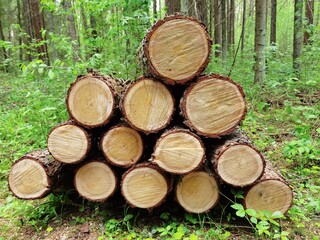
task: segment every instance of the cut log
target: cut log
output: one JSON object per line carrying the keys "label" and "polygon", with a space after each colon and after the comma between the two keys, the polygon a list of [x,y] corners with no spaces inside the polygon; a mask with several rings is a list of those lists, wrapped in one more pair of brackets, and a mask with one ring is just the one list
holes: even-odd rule
{"label": "cut log", "polygon": [[279,211],[284,214],[287,212],[292,205],[293,199],[293,192],[291,188],[287,182],[283,179],[281,175],[276,172],[271,166],[268,161],[266,168],[261,180],[247,190],[244,200],[244,207],[247,209],[253,209],[257,211],[269,211],[272,213],[276,211]]}
{"label": "cut log", "polygon": [[137,163],[141,157],[143,152],[143,144],[142,139],[139,133],[133,129],[129,127],[119,125],[113,128],[106,132],[104,136],[102,137],[100,147],[104,155],[110,164],[124,168],[128,168]]}
{"label": "cut log", "polygon": [[74,185],[79,194],[83,197],[91,201],[99,202],[107,200],[114,192],[116,188],[116,184],[117,182],[116,177],[114,173],[110,167],[105,163],[101,162],[97,160],[92,160],[78,168],[74,177]]}
{"label": "cut log", "polygon": [[171,119],[174,112],[174,100],[170,92],[165,85],[154,79],[150,78],[141,78],[131,85],[127,90],[123,98],[121,106],[122,111],[125,118],[128,123],[134,128],[147,134],[150,133],[154,133],[166,127],[169,123]]}
{"label": "cut log", "polygon": [[192,172],[184,176],[181,180],[176,187],[176,197],[178,202],[187,212],[194,213],[200,213],[207,212],[215,206],[219,199],[219,191],[217,182],[214,177],[210,176],[207,172],[203,172],[199,171],[200,172]]}
{"label": "cut log", "polygon": [[151,209],[161,205],[169,191],[169,184],[167,179],[164,173],[156,166],[144,163],[145,164],[139,164],[134,167],[130,169],[122,175],[121,191],[128,204],[134,207],[142,208],[147,209]]}
{"label": "cut log", "polygon": [[249,139],[243,132],[238,129],[234,133],[229,136],[227,141],[223,144],[215,149],[215,153],[212,159],[213,164],[215,168],[215,171],[222,181],[235,187],[243,187],[251,185],[258,181],[262,175],[264,171],[266,163],[264,158],[262,154],[254,147],[252,142]]}
{"label": "cut log", "polygon": [[39,199],[44,197],[51,193],[59,177],[59,174],[62,168],[62,164],[54,160],[54,159],[50,154],[48,150],[37,150],[22,157],[14,163],[11,167],[8,178],[9,188],[12,193],[18,198],[23,199]]}
{"label": "cut log", "polygon": [[185,92],[182,100],[180,106],[183,115],[186,120],[185,123],[188,127],[196,131],[199,135],[214,138],[229,134],[239,125],[244,118],[246,113],[246,104],[243,91],[241,87],[230,79],[229,78],[217,75],[206,75],[198,79],[196,83],[190,85]]}
{"label": "cut log", "polygon": [[169,84],[183,84],[201,74],[202,72],[208,65],[211,48],[211,41],[208,33],[204,25],[194,18],[178,15],[173,15],[160,20],[154,24],[147,34],[143,43],[143,62],[145,63],[147,73],[163,80]]}
{"label": "cut log", "polygon": [[109,122],[116,104],[115,94],[107,80],[96,76],[92,74],[85,75],[87,76],[80,77],[71,85],[68,91],[66,102],[68,111],[71,118],[78,124],[84,127],[88,128],[92,128],[101,126],[106,124]]}
{"label": "cut log", "polygon": [[69,122],[69,123],[62,124],[52,129],[48,136],[47,145],[48,145],[48,149],[54,158],[58,161],[68,164],[74,164],[79,162],[83,160],[87,155],[90,149],[91,145],[91,141],[89,136],[87,132],[82,128],[74,124]]}
{"label": "cut log", "polygon": [[174,129],[166,132],[159,138],[156,144],[154,152],[152,155],[151,161],[167,172],[178,174],[185,174],[198,168],[201,166],[205,159],[205,150],[202,142],[200,138],[196,135],[187,130],[179,129]]}

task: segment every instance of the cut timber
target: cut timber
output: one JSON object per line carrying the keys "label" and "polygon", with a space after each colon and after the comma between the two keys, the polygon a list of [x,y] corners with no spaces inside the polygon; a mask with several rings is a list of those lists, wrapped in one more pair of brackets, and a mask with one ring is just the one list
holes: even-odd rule
{"label": "cut timber", "polygon": [[180,15],[167,16],[166,18],[155,23],[146,36],[143,45],[144,56],[145,60],[144,61],[150,74],[163,80],[169,84],[182,84],[192,79],[201,74],[208,64],[211,47],[211,41],[204,25],[197,20],[193,18]]}
{"label": "cut timber", "polygon": [[253,144],[243,132],[239,130],[237,130],[229,136],[227,141],[216,149],[215,150],[215,154],[213,158],[213,162],[217,175],[220,177],[222,181],[235,187],[243,187],[251,185],[255,183],[262,175],[264,171],[266,163],[264,158],[260,152],[253,146]]}
{"label": "cut timber", "polygon": [[246,113],[246,104],[243,91],[241,87],[230,79],[229,78],[217,75],[206,75],[198,79],[196,83],[190,85],[185,92],[182,100],[180,106],[183,115],[186,120],[185,122],[189,128],[193,129],[200,135],[214,138],[231,133],[241,122],[244,118]]}
{"label": "cut timber", "polygon": [[106,158],[111,164],[125,168],[128,168],[135,164],[140,158],[143,152],[143,143],[140,134],[132,128],[124,126],[118,126],[111,129],[105,133],[101,140],[101,149],[103,153]]}
{"label": "cut timber", "polygon": [[176,196],[177,200],[182,207],[188,212],[195,213],[200,213],[207,212],[216,205],[219,199],[219,191],[217,182],[214,177],[210,176],[207,172],[191,172],[182,178],[180,182],[177,184],[176,191]]}
{"label": "cut timber", "polygon": [[9,188],[14,195],[18,198],[23,199],[39,199],[44,197],[50,193],[53,189],[54,185],[58,179],[58,176],[62,168],[62,164],[54,160],[54,159],[47,150],[39,150],[31,153],[27,154],[14,163],[11,167],[8,178]]}
{"label": "cut timber", "polygon": [[90,161],[79,168],[76,172],[74,179],[74,184],[76,189],[80,195],[87,199],[91,201],[98,201],[96,202],[104,201],[113,194],[116,188],[116,183],[117,181],[115,175],[109,166],[105,163],[98,161]]}
{"label": "cut timber", "polygon": [[135,207],[147,209],[151,209],[160,205],[164,200],[166,196],[169,191],[169,185],[166,177],[162,171],[158,167],[148,164],[139,164],[129,170],[123,174],[122,180],[121,189],[122,194],[128,203],[133,207]]}
{"label": "cut timber", "polygon": [[76,80],[69,88],[66,101],[67,107],[69,114],[74,121],[80,125],[87,128],[91,128],[101,126],[106,124],[109,122],[114,110],[116,103],[114,92],[108,82],[102,78],[96,77],[91,74],[86,75],[88,76],[81,77]]}
{"label": "cut timber", "polygon": [[141,78],[131,85],[127,90],[123,98],[121,108],[124,116],[127,122],[134,128],[138,130],[142,131],[146,133],[154,133],[166,127],[170,121],[172,117],[174,110],[174,100],[170,92],[164,84],[151,78]]}
{"label": "cut timber", "polygon": [[198,136],[194,134],[187,130],[179,129],[174,129],[166,132],[160,137],[156,144],[154,152],[152,155],[152,162],[156,164],[167,172],[179,174],[184,174],[194,170],[202,165],[205,159],[205,150],[201,140]]}
{"label": "cut timber", "polygon": [[91,143],[90,138],[85,130],[78,126],[74,124],[70,123],[65,123],[67,124],[62,124],[52,129],[48,136],[47,145],[48,145],[48,149],[54,158],[58,161],[63,163],[72,164],[77,163],[84,159],[87,155],[90,149]]}
{"label": "cut timber", "polygon": [[271,165],[267,161],[267,165],[264,173],[260,181],[251,187],[246,193],[244,201],[244,205],[246,209],[253,209],[257,211],[268,211],[272,212],[279,211],[285,214],[289,209],[292,205],[293,197],[293,193],[291,187],[284,180],[276,171],[272,169]]}

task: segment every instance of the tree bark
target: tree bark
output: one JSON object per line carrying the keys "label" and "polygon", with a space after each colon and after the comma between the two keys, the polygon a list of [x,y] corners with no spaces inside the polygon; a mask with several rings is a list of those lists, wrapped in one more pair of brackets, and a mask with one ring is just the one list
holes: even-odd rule
{"label": "tree bark", "polygon": [[222,29],[221,10],[221,0],[213,0],[214,2],[214,35],[215,53],[215,57],[220,57],[221,53],[222,39],[221,35],[222,33]]}
{"label": "tree bark", "polygon": [[294,5],[294,25],[293,46],[293,68],[298,78],[300,78],[301,74],[301,63],[299,58],[301,57],[302,53],[302,45],[303,39],[302,24],[303,4],[303,0],[295,0]]}
{"label": "tree bark", "polygon": [[[3,30],[2,19],[0,15],[0,40],[4,41],[5,43],[5,38]],[[6,60],[8,58],[6,48],[4,47],[2,47],[3,59]],[[5,66],[4,70],[7,71],[7,69]]]}
{"label": "tree bark", "polygon": [[222,39],[222,62],[225,63],[226,63],[227,57],[227,23],[226,6],[227,0],[221,0],[221,15]]}
{"label": "tree bark", "polygon": [[226,0],[229,2],[228,11],[228,32],[227,36],[228,40],[228,48],[232,47],[233,49],[234,45],[234,29],[235,11],[235,5],[234,0]]}
{"label": "tree bark", "polygon": [[[19,0],[17,0],[17,16],[19,28],[22,28],[21,13],[21,1]],[[22,49],[19,48],[19,58],[20,62],[22,61],[23,57],[23,53]],[[19,33],[18,39],[18,43],[20,47],[22,44],[22,38]]]}
{"label": "tree bark", "polygon": [[266,8],[267,10],[266,0],[256,0],[256,14],[255,35],[255,64],[254,69],[255,73],[254,78],[254,82],[260,84],[264,83],[265,79],[265,72],[266,68],[265,61],[265,57],[266,35]]}
{"label": "tree bark", "polygon": [[171,15],[177,12],[180,13],[181,9],[181,7],[180,0],[165,0],[165,4],[167,9],[167,15]]}
{"label": "tree bark", "polygon": [[76,26],[73,12],[75,12],[72,9],[72,5],[70,0],[64,0],[64,7],[68,14],[67,19],[67,20],[69,23],[69,36],[71,37],[73,49],[73,61],[76,62],[79,60],[79,43],[77,35]]}
{"label": "tree bark", "polygon": [[244,47],[245,41],[245,29],[246,25],[245,27],[246,23],[246,0],[243,0],[243,6],[242,19],[242,23],[241,38],[241,53],[243,54]]}
{"label": "tree bark", "polygon": [[277,0],[271,0],[271,12],[270,29],[270,45],[272,46],[276,45],[276,34],[277,28],[276,30],[277,20]]}
{"label": "tree bark", "polygon": [[306,4],[305,15],[307,21],[306,26],[306,30],[304,32],[304,44],[308,44],[310,35],[309,33],[310,29],[308,29],[309,25],[312,25],[314,22],[314,0],[306,0]]}

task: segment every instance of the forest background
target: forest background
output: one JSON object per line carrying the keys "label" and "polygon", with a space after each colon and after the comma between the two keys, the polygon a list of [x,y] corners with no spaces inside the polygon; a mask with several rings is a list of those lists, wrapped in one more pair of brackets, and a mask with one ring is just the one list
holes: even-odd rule
{"label": "forest background", "polygon": [[[320,106],[320,2],[312,0],[198,0],[165,1],[161,0],[79,0],[75,1],[67,0],[18,0],[10,1],[0,0],[0,205],[0,239],[30,237],[52,239],[70,238],[183,239],[271,238],[280,239],[320,239],[320,168],[319,164]],[[233,200],[225,206],[219,205],[211,213],[198,215],[176,213],[171,209],[167,209],[158,216],[151,217],[147,213],[125,207],[114,212],[106,206],[90,203],[84,200],[72,201],[68,193],[59,196],[51,195],[43,200],[31,201],[18,200],[8,192],[7,177],[11,164],[25,153],[35,149],[46,147],[46,137],[51,128],[68,118],[64,100],[69,85],[79,75],[92,68],[114,77],[135,80],[142,74],[137,58],[137,51],[146,32],[154,22],[174,12],[196,17],[205,23],[213,41],[211,60],[206,71],[229,76],[243,86],[248,104],[248,113],[242,127],[253,140],[256,145],[290,183],[294,192],[294,204],[286,216],[268,217],[257,223],[250,221],[250,212],[242,212],[229,207],[240,201],[244,193],[235,191]],[[260,26],[261,31],[256,31],[256,26]]]}

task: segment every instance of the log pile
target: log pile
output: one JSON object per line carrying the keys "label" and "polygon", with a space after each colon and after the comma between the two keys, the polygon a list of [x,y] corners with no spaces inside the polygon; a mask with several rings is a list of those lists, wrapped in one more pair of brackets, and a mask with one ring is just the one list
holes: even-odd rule
{"label": "log pile", "polygon": [[209,62],[211,41],[204,25],[196,19],[179,15],[174,15],[158,21],[149,31],[143,41],[140,56],[145,68],[145,75],[134,82],[119,80],[92,71],[85,76],[81,76],[70,86],[66,99],[67,108],[70,118],[64,123],[53,128],[48,135],[47,150],[27,154],[13,164],[8,179],[10,189],[15,196],[22,199],[35,199],[45,197],[58,186],[63,175],[72,174],[74,187],[83,198],[99,202],[107,201],[117,190],[130,206],[147,209],[152,209],[163,204],[168,196],[174,195],[176,200],[185,211],[193,213],[208,212],[219,202],[221,186],[225,185],[246,190],[243,206],[254,209],[287,212],[292,203],[292,190],[282,177],[274,170],[239,127],[246,114],[246,102],[242,87],[229,78],[215,74],[201,75]]}

